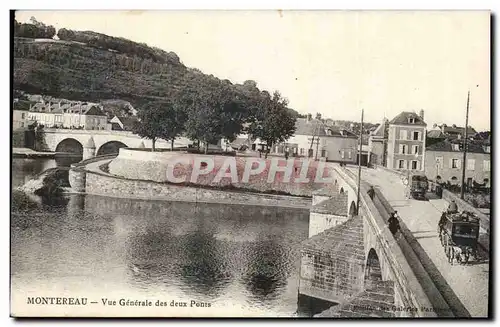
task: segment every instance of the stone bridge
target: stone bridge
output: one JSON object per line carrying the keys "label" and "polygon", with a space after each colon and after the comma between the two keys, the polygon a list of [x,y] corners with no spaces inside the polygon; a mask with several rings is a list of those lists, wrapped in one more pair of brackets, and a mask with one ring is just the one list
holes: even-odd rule
{"label": "stone bridge", "polygon": [[[387,220],[392,209],[381,193],[377,190],[373,200],[367,195],[368,185],[361,182],[359,211],[356,205],[357,201],[357,177],[346,169],[337,165],[333,168],[335,179],[335,184],[314,193],[310,217],[309,238],[304,242],[301,255],[301,266],[299,286],[299,307],[309,304],[309,310],[317,316],[331,317],[466,317],[470,314],[457,299],[452,290],[438,281],[433,266],[423,262],[410,232],[402,224],[402,233],[398,236],[394,237],[387,227]],[[324,303],[318,306],[318,301]]]}
{"label": "stone bridge", "polygon": [[[44,129],[45,145],[48,151],[83,154],[84,159],[98,155],[103,155],[107,154],[118,153],[118,149],[124,147],[136,148],[143,147],[150,148],[152,145],[152,141],[141,137],[128,131],[87,130],[86,130],[49,129]],[[174,147],[186,146],[191,142],[185,138],[177,138],[174,143]],[[159,148],[169,148],[171,143],[161,139],[156,141],[155,147]]]}

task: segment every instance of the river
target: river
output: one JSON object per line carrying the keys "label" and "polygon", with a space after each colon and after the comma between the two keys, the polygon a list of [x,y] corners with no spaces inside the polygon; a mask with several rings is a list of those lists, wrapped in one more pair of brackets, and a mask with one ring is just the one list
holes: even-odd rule
{"label": "river", "polygon": [[[72,195],[59,200],[45,199],[35,207],[26,208],[13,205],[11,223],[11,266],[12,302],[26,303],[26,296],[47,296],[65,294],[85,297],[99,302],[102,298],[155,299],[210,303],[212,313],[217,315],[262,317],[291,316],[296,312],[300,258],[300,242],[307,238],[309,210],[234,205],[132,200],[92,196]],[[69,165],[74,159],[12,159],[12,186],[16,187],[47,168]]]}

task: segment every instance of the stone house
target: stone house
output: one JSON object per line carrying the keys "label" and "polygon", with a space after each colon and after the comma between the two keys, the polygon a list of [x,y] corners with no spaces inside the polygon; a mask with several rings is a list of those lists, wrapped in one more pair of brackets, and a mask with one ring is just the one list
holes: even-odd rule
{"label": "stone house", "polygon": [[389,123],[387,145],[387,158],[386,167],[391,169],[402,170],[409,170],[420,171],[424,170],[426,133],[426,124],[424,121],[424,113],[422,109],[419,114],[412,112],[402,112],[392,119]]}
{"label": "stone house", "polygon": [[[425,174],[429,179],[441,182],[450,182],[451,184],[460,185],[461,183],[463,168],[463,140],[452,140],[446,139],[442,141],[431,145],[426,148],[425,165]],[[481,142],[469,140],[467,146],[465,181],[470,187],[475,182],[481,184],[487,184],[491,183],[491,147],[489,142]]]}
{"label": "stone house", "polygon": [[305,118],[297,118],[296,125],[296,130],[293,136],[288,139],[285,144],[282,144],[275,147],[274,152],[283,153],[288,146],[291,156],[306,157],[328,161],[348,163],[355,163],[357,159],[358,147],[358,136],[351,132],[339,126],[327,126],[321,119],[314,119],[310,114]]}

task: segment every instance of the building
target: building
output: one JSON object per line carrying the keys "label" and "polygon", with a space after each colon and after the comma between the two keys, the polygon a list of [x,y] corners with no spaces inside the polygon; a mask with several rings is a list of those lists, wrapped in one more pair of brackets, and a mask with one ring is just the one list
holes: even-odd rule
{"label": "building", "polygon": [[[442,124],[438,126],[442,132],[447,137],[456,138],[463,137],[464,133],[464,127],[458,127],[458,126],[454,124],[451,126],[449,126],[445,124]],[[467,135],[473,135],[477,133],[475,129],[470,126],[468,126],[467,131]]]}
{"label": "building", "polygon": [[29,119],[49,128],[67,128],[84,129],[101,130],[108,129],[107,117],[106,116],[99,105],[90,103],[61,102],[56,103],[46,102],[37,103],[30,108],[28,115]]}
{"label": "building", "polygon": [[134,116],[115,116],[109,121],[112,125],[112,129],[115,130],[132,131],[136,122],[138,121],[138,118]]}
{"label": "building", "polygon": [[388,120],[384,118],[383,122],[377,126],[374,130],[370,132],[368,143],[368,160],[370,165],[379,165],[386,166],[387,143],[388,135]]}
{"label": "building", "polygon": [[[440,182],[450,182],[451,184],[460,185],[463,171],[463,140],[454,140],[446,139],[442,141],[431,145],[426,148],[425,163],[425,173],[428,178]],[[465,181],[471,187],[474,181],[479,184],[489,184],[491,181],[491,144],[487,141],[475,141],[469,140],[467,146]]]}
{"label": "building", "polygon": [[415,170],[420,171],[424,169],[423,164],[425,160],[426,124],[424,121],[424,113],[422,109],[419,114],[412,112],[402,112],[389,122],[387,145],[387,158],[386,167],[391,169],[402,170]]}
{"label": "building", "polygon": [[13,130],[19,129],[22,128],[27,127],[27,123],[28,113],[27,111],[19,110],[13,110],[12,120],[13,124]]}
{"label": "building", "polygon": [[283,153],[288,146],[290,156],[303,157],[307,157],[321,160],[348,163],[355,163],[357,159],[358,148],[358,137],[354,134],[339,126],[327,126],[321,119],[314,119],[310,114],[305,118],[297,118],[296,125],[296,132],[285,143],[275,146],[273,153]]}

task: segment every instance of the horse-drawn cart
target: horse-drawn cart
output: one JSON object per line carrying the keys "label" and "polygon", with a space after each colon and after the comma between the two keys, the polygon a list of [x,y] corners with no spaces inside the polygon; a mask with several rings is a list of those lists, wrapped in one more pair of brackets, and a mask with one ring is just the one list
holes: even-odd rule
{"label": "horse-drawn cart", "polygon": [[478,217],[470,212],[462,212],[460,213],[443,213],[445,220],[440,224],[439,231],[439,235],[441,243],[444,248],[446,256],[451,264],[455,261],[461,264],[467,264],[472,256],[476,261],[478,258],[478,253],[477,249],[480,225]]}

